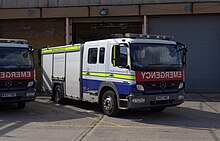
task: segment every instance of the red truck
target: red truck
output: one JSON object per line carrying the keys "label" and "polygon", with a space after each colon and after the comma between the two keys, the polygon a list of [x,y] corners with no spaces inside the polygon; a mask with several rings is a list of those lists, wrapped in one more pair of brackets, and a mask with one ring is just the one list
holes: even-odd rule
{"label": "red truck", "polygon": [[29,46],[26,40],[18,39],[1,39],[0,37],[0,103],[18,103],[18,108],[24,108],[25,106],[25,102],[30,101],[34,101],[36,97],[35,92],[36,94],[35,86],[36,82],[35,81],[35,77],[33,55],[33,50],[31,46]]}

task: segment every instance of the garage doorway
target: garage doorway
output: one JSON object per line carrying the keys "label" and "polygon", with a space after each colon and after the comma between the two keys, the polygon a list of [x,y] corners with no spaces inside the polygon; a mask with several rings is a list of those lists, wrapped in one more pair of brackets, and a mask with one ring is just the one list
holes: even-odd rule
{"label": "garage doorway", "polygon": [[132,20],[124,19],[123,21],[123,18],[119,20],[118,19],[95,19],[83,21],[81,20],[75,20],[75,23],[73,23],[73,42],[76,43],[82,43],[86,41],[98,40],[103,39],[111,38],[116,34],[134,33],[141,34],[142,32],[142,20],[141,18],[137,18]]}

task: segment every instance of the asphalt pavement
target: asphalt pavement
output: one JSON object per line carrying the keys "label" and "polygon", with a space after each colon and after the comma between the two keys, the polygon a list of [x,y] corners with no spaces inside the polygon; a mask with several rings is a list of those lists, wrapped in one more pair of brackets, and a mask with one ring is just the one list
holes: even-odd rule
{"label": "asphalt pavement", "polygon": [[0,141],[75,141],[73,140],[80,141],[129,141],[178,141],[220,141],[220,94],[187,94],[185,103],[176,107],[171,107],[160,113],[153,113],[143,109],[139,110],[130,110],[124,111],[117,117],[109,117],[102,114],[97,104],[91,104],[91,103],[69,100],[63,105],[56,104],[50,101],[50,97],[42,95],[38,96],[35,102],[27,103],[26,108],[22,110],[18,110],[14,104],[0,105]]}

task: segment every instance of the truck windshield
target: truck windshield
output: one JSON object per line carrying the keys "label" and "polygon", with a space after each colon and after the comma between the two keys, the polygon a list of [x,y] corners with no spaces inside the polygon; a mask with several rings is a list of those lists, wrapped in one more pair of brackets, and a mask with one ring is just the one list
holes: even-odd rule
{"label": "truck windshield", "polygon": [[180,53],[176,45],[157,44],[131,44],[130,48],[131,56],[131,68],[134,70],[143,70],[151,68],[161,67],[165,68],[176,67],[180,67],[181,65],[181,60]]}
{"label": "truck windshield", "polygon": [[0,68],[33,68],[33,57],[32,53],[28,49],[20,48],[10,48],[6,47],[2,48],[1,46],[0,51]]}

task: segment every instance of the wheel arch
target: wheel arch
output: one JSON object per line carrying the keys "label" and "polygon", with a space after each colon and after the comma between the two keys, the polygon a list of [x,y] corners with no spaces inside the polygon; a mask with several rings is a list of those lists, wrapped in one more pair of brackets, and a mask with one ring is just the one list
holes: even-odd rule
{"label": "wheel arch", "polygon": [[65,92],[64,85],[62,81],[53,81],[52,93],[53,97],[55,93],[54,94],[56,86],[59,85],[61,86],[64,92]]}
{"label": "wheel arch", "polygon": [[115,93],[118,105],[119,107],[119,96],[117,88],[112,82],[102,82],[100,85],[98,93],[98,103],[101,103],[102,97],[105,92],[109,90],[113,91]]}

